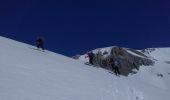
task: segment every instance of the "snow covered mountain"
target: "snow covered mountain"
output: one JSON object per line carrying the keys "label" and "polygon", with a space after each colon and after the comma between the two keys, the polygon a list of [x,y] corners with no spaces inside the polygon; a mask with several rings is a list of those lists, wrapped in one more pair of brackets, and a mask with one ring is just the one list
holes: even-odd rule
{"label": "snow covered mountain", "polygon": [[[112,61],[116,61],[116,60],[120,62],[119,67],[121,68],[119,68],[121,75],[125,75],[126,76],[130,74],[131,73],[136,73],[136,71],[134,71],[134,69],[139,70],[140,66],[145,65],[145,66],[149,66],[154,65],[155,61],[155,59],[150,56],[146,55],[145,53],[140,51],[141,50],[135,50],[133,49],[120,47],[116,46],[111,46],[113,47],[99,48],[91,51],[89,52],[93,52],[94,58],[93,56],[93,60],[92,60],[94,65],[100,67],[107,69],[112,71],[112,68],[110,64],[111,59]],[[85,63],[86,65],[89,61],[89,59],[87,54],[83,54],[85,55],[79,55],[72,57],[75,59],[77,59]]]}
{"label": "snow covered mountain", "polygon": [[[154,57],[156,59],[154,66],[141,66],[137,74],[129,75],[126,77],[123,76],[117,77],[115,75],[108,73],[108,71],[101,68],[97,68],[85,65],[80,61],[75,60],[46,50],[45,52],[39,51],[33,46],[2,37],[0,37],[0,96],[0,100],[170,100],[170,63],[169,65],[170,57],[170,48],[161,48],[156,50],[149,53],[150,57]],[[146,53],[146,49],[144,53]]]}

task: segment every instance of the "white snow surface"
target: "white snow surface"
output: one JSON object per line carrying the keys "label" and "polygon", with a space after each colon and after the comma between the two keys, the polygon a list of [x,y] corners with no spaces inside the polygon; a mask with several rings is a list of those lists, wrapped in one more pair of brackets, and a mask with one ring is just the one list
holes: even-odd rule
{"label": "white snow surface", "polygon": [[129,50],[126,50],[127,52],[135,56],[139,56],[138,57],[149,59],[148,58],[135,53]]}
{"label": "white snow surface", "polygon": [[151,52],[150,53],[151,56],[156,59],[160,61],[170,61],[170,48],[168,47],[164,48],[155,48],[155,50]]}
{"label": "white snow surface", "polygon": [[[106,70],[100,68],[96,68],[91,66],[87,66],[82,63],[78,61],[65,56],[48,51],[43,52],[36,50],[34,46],[22,43],[9,39],[0,36],[0,96],[0,100],[170,100],[170,64],[166,63],[161,60],[156,62],[154,66],[141,66],[141,68],[137,74],[130,75],[127,77],[122,76],[118,77],[110,73]],[[163,57],[170,55],[170,53],[166,48],[160,51],[160,53],[154,54],[153,53],[154,57],[158,57],[165,58],[166,61],[170,57]],[[164,77],[157,76],[157,74],[162,74]]]}

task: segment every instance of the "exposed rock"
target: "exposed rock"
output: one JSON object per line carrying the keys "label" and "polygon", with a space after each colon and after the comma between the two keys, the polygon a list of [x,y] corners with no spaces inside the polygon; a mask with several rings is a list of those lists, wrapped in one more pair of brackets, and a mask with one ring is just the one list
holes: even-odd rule
{"label": "exposed rock", "polygon": [[78,58],[82,55],[76,55],[71,58],[75,59],[80,59]]}
{"label": "exposed rock", "polygon": [[141,51],[141,52],[145,53],[149,53],[148,54],[156,50],[155,48],[148,48]]}
{"label": "exposed rock", "polygon": [[95,55],[94,60],[93,58],[93,63],[97,66],[99,66],[106,69],[111,70],[112,70],[112,68],[109,63],[110,59],[115,60],[113,61],[118,60],[120,61],[120,73],[123,75],[127,76],[128,74],[134,72],[131,70],[135,69],[139,70],[139,67],[143,65],[147,66],[149,65],[153,65],[154,63],[154,61],[153,61],[147,57],[147,56],[140,52],[136,50],[124,48],[119,47],[115,46],[116,47],[110,47],[109,51],[108,49],[103,51],[102,49],[98,49],[94,50],[93,51]]}
{"label": "exposed rock", "polygon": [[163,77],[163,74],[160,73],[156,75],[159,77]]}
{"label": "exposed rock", "polygon": [[165,61],[165,63],[170,64],[170,61]]}

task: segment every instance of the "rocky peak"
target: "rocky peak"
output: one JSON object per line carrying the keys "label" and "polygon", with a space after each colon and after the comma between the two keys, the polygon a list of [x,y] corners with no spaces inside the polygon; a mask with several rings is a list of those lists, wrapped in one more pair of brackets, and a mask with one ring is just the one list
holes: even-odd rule
{"label": "rocky peak", "polygon": [[[95,66],[99,66],[106,69],[111,70],[112,70],[112,68],[109,63],[111,59],[115,61],[118,60],[120,61],[120,70],[121,74],[126,76],[130,73],[133,73],[133,69],[137,69],[138,70],[140,66],[144,65],[146,66],[155,64],[154,63],[154,61],[152,60],[143,53],[139,51],[132,49],[119,47],[117,46],[112,46],[114,47],[101,48],[93,50],[92,51],[95,55],[94,60],[93,58],[93,62]],[[83,58],[80,55],[81,59]]]}

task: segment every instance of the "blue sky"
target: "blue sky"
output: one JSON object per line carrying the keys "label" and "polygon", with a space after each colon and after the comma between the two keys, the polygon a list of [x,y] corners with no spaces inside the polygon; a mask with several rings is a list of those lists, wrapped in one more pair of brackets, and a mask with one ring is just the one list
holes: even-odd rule
{"label": "blue sky", "polygon": [[72,56],[76,54],[81,54],[85,52],[96,48],[110,46],[115,45],[137,49],[141,49],[151,47],[170,47],[170,1],[166,0],[103,0],[0,0],[0,35],[11,38],[16,40],[34,45],[35,38],[38,36],[44,36],[46,41],[45,46],[46,48],[55,52],[63,54],[67,56]]}

